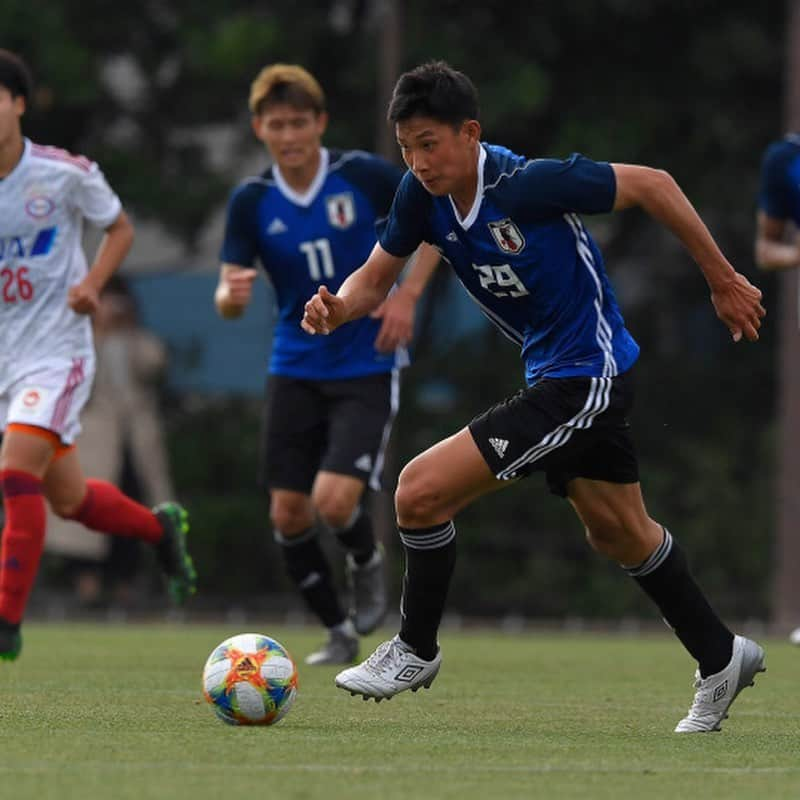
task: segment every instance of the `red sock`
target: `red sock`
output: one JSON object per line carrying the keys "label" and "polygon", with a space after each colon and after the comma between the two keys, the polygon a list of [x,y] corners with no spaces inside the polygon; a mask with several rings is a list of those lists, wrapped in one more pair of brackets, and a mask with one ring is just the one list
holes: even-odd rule
{"label": "red sock", "polygon": [[42,491],[42,481],[30,473],[9,469],[0,471],[0,486],[2,490],[5,513],[5,521],[0,549],[0,617],[11,623],[19,623],[23,616],[27,601],[34,584],[43,547],[46,526],[45,503]]}
{"label": "red sock", "polygon": [[87,482],[87,493],[82,504],[70,518],[95,531],[112,535],[138,538],[154,544],[160,540],[163,532],[162,526],[152,511],[128,497],[115,486],[105,481],[89,478]]}

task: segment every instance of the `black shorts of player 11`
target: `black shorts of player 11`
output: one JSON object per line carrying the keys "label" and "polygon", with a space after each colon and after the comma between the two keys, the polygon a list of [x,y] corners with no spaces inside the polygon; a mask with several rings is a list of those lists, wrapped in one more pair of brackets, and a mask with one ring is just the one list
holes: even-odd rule
{"label": "black shorts of player 11", "polygon": [[649,517],[642,498],[627,418],[632,401],[631,370],[640,352],[622,319],[598,249],[580,216],[639,206],[683,241],[709,284],[713,306],[735,341],[756,341],[764,312],[759,291],[727,261],[687,198],[668,173],[644,166],[598,162],[575,153],[565,160],[531,159],[481,141],[476,90],[468,77],[443,62],[429,62],[399,77],[387,112],[408,170],[399,187],[389,216],[379,227],[379,242],[366,262],[333,295],[323,288],[306,303],[303,328],[323,335],[377,305],[407,254],[424,240],[438,247],[467,291],[485,313],[522,350],[527,388],[480,415],[467,427],[415,457],[401,472],[395,496],[398,525],[406,560],[399,635],[382,645],[364,662],[337,675],[336,686],[380,701],[404,690],[431,686],[443,660],[437,636],[456,556],[455,514],[483,495],[535,471],[544,471],[552,490],[568,499],[584,526],[590,546],[617,562],[645,591],[698,665],[697,691],[688,714],[676,726],[677,733],[718,730],[737,694],[764,668],[764,652],[758,644],[731,632],[716,614],[691,575],[682,548],[664,526]]}

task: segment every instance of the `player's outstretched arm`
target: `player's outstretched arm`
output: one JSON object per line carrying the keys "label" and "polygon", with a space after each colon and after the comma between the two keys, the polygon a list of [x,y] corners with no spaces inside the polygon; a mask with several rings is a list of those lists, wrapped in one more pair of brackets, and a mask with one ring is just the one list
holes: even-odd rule
{"label": "player's outstretched arm", "polygon": [[409,343],[413,337],[414,331],[416,305],[440,261],[440,252],[430,245],[422,242],[405,271],[402,281],[370,315],[383,320],[374,344],[377,350],[383,352],[391,352],[399,346],[403,346]]}
{"label": "player's outstretched arm", "polygon": [[739,341],[743,336],[750,341],[757,341],[761,320],[766,313],[761,303],[762,293],[731,265],[722,253],[705,225],[674,179],[665,171],[637,165],[613,164],[617,186],[614,210],[637,206],[643,208],[648,214],[666,226],[680,239],[699,266],[711,290],[711,299],[719,318],[728,328],[734,341]]}
{"label": "player's outstretched arm", "polygon": [[122,210],[115,220],[106,229],[97,251],[94,261],[85,278],[78,284],[68,289],[68,304],[73,311],[80,314],[92,314],[99,306],[99,295],[109,279],[118,268],[131,248],[134,237],[134,229],[126,213]]}
{"label": "player's outstretched arm", "polygon": [[254,268],[225,263],[221,265],[219,281],[214,296],[215,307],[219,315],[226,319],[239,318],[251,300],[253,283],[259,272]]}
{"label": "player's outstretched arm", "polygon": [[405,264],[406,258],[393,256],[376,243],[367,261],[344,281],[336,295],[331,294],[325,285],[321,285],[318,291],[305,303],[305,312],[300,326],[309,334],[328,334],[346,322],[365,316],[378,307],[386,297]]}
{"label": "player's outstretched arm", "polygon": [[800,266],[800,245],[797,240],[791,241],[786,241],[786,233],[787,225],[785,221],[769,217],[763,211],[759,211],[757,217],[757,230],[755,244],[755,260],[758,267],[764,270],[781,270]]}

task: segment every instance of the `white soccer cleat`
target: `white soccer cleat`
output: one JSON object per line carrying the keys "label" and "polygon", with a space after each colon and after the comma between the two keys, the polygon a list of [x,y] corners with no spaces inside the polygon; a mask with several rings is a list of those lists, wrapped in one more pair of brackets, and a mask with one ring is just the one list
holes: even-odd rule
{"label": "white soccer cleat", "polygon": [[793,630],[789,636],[789,640],[792,644],[800,646],[800,627]]}
{"label": "white soccer cleat", "polygon": [[420,687],[429,688],[439,671],[441,664],[441,649],[432,661],[427,661],[418,657],[410,647],[397,636],[379,645],[375,652],[359,665],[340,672],[335,679],[336,686],[350,692],[353,696],[362,695],[365,701],[372,697],[378,702],[383,699],[388,699],[405,690],[417,691]]}
{"label": "white soccer cleat", "polygon": [[697,690],[691,707],[687,716],[678,723],[675,732],[685,733],[719,731],[723,720],[728,717],[728,709],[741,691],[745,688],[754,684],[755,674],[766,671],[764,663],[764,650],[756,643],[738,635],[734,637],[732,658],[726,667],[720,672],[702,679],[698,670],[695,674],[695,686]]}

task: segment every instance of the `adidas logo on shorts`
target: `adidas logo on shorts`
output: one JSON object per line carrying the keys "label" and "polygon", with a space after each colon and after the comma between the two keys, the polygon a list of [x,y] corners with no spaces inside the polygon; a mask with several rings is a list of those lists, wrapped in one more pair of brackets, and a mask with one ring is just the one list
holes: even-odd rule
{"label": "adidas logo on shorts", "polygon": [[509,443],[508,440],[498,438],[490,437],[489,442],[492,446],[499,457],[503,458]]}

